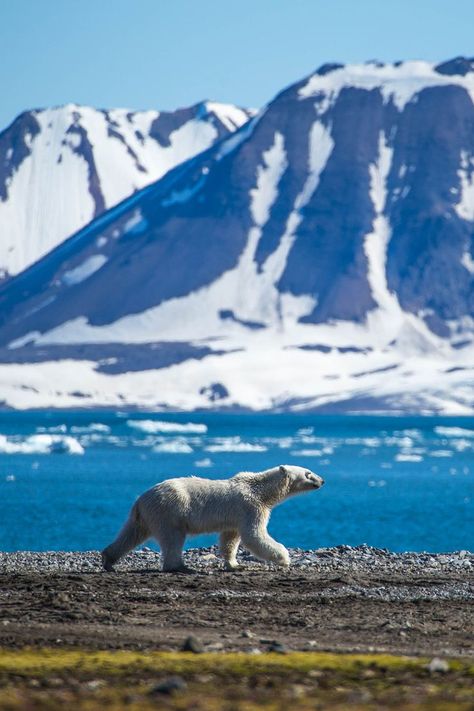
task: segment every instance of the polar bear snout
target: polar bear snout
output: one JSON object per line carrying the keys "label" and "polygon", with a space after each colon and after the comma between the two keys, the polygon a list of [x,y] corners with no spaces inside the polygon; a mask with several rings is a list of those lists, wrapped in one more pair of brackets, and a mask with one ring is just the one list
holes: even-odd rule
{"label": "polar bear snout", "polygon": [[319,489],[324,483],[324,479],[313,472],[305,468],[296,466],[285,465],[283,468],[289,478],[289,495],[302,492],[306,492]]}
{"label": "polar bear snout", "polygon": [[317,475],[310,471],[305,472],[305,477],[307,481],[312,488],[314,488],[318,489],[325,483],[323,478]]}

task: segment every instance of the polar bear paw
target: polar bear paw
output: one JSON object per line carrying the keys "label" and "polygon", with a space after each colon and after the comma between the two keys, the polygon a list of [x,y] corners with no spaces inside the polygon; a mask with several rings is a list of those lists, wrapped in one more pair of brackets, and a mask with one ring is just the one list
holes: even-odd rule
{"label": "polar bear paw", "polygon": [[275,554],[274,562],[278,565],[284,567],[289,567],[291,562],[288,550],[281,544]]}
{"label": "polar bear paw", "polygon": [[239,567],[239,563],[235,560],[228,560],[224,562],[224,567],[226,571],[234,571],[238,569]]}

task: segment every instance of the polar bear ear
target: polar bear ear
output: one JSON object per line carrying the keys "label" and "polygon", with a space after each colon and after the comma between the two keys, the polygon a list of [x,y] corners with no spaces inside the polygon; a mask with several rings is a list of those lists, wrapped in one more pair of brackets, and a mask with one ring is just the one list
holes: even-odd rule
{"label": "polar bear ear", "polygon": [[286,467],[284,465],[280,465],[279,470],[282,475],[287,475],[288,473]]}

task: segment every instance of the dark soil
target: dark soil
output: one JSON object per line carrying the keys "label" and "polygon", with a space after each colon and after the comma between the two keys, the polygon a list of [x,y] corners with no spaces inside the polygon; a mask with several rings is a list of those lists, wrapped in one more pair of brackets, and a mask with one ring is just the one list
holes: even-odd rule
{"label": "dark soil", "polygon": [[189,635],[196,635],[207,651],[267,651],[275,641],[292,650],[320,650],[354,652],[385,652],[415,655],[467,657],[473,653],[474,628],[472,566],[454,567],[449,564],[397,566],[389,556],[386,563],[349,564],[342,554],[319,566],[315,557],[307,564],[295,565],[284,571],[251,562],[237,572],[224,572],[214,554],[204,551],[198,571],[192,574],[162,574],[155,554],[129,556],[116,573],[100,572],[97,553],[75,554],[85,561],[74,570],[49,563],[43,572],[37,564],[12,565],[7,553],[0,560],[0,648],[16,648],[28,645],[55,647],[77,646],[95,649],[138,649],[178,650]]}

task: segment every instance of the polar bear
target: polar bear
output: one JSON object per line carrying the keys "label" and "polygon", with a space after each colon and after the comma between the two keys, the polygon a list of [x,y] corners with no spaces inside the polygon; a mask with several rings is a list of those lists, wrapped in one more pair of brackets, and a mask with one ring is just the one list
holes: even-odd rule
{"label": "polar bear", "polygon": [[156,539],[162,551],[164,572],[189,572],[182,559],[183,546],[187,535],[220,532],[220,551],[228,571],[237,568],[236,552],[240,543],[258,558],[287,567],[290,562],[288,551],[284,546],[271,538],[266,529],[272,508],[292,495],[319,489],[324,483],[323,479],[308,469],[292,465],[281,465],[261,472],[242,472],[226,480],[212,480],[195,477],[169,479],[144,492],[132,507],[128,519],[114,542],[101,551],[104,570],[110,571],[118,560],[139,544],[151,537]]}

